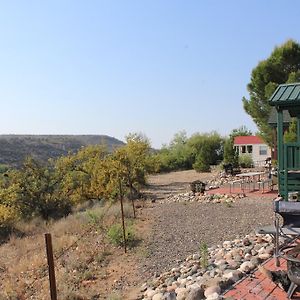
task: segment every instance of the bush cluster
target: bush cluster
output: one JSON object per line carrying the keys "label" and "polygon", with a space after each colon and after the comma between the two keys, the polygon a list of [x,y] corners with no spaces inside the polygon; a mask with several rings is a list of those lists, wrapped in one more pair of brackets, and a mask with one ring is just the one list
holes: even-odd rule
{"label": "bush cluster", "polygon": [[162,148],[156,155],[157,171],[160,172],[165,172],[179,170],[194,169],[199,172],[206,172],[210,170],[210,165],[217,165],[223,158],[223,146],[224,140],[217,132],[205,133],[203,134],[197,133],[188,138],[185,132],[179,132],[174,137],[170,144]]}
{"label": "bush cluster", "polygon": [[[148,141],[139,135],[130,135],[127,139],[127,144],[117,149],[112,153],[108,153],[103,146],[90,146],[81,149],[78,153],[65,156],[55,160],[50,160],[46,164],[42,164],[31,158],[26,159],[20,169],[7,170],[7,172],[0,174],[0,234],[6,232],[18,220],[28,220],[37,217],[42,217],[43,219],[58,218],[68,215],[72,210],[72,208],[88,201],[112,201],[122,195],[138,195],[141,187],[146,182],[146,173],[151,171],[150,158],[150,146]],[[95,217],[91,215],[91,220]]]}

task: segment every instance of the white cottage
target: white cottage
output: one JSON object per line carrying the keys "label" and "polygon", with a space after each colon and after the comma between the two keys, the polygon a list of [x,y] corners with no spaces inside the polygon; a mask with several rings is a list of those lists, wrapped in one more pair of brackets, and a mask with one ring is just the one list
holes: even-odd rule
{"label": "white cottage", "polygon": [[253,162],[255,166],[262,166],[267,158],[271,157],[271,149],[260,137],[256,136],[238,136],[234,138],[234,147],[236,152],[238,152],[239,156],[244,155],[246,154],[251,155]]}

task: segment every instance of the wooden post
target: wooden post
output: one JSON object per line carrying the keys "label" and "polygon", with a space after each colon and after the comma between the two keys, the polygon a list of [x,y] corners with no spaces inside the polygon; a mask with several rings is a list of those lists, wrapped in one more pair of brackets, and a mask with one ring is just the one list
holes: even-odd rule
{"label": "wooden post", "polygon": [[278,112],[277,119],[277,141],[278,149],[277,147],[278,159],[278,184],[279,194],[282,195],[282,191],[283,177],[282,173],[284,165],[284,161],[283,144],[284,143],[283,138],[283,113],[282,109],[277,109],[277,114]]}
{"label": "wooden post", "polygon": [[123,194],[121,181],[119,178],[119,189],[120,199],[121,207],[122,223],[123,231],[124,245],[124,249],[125,253],[127,252],[126,241],[125,223],[124,218],[123,200]]}
{"label": "wooden post", "polygon": [[136,218],[136,215],[134,201],[132,197],[131,201],[132,201],[133,210],[134,218]]}
{"label": "wooden post", "polygon": [[136,214],[134,202],[133,197],[132,189],[130,186],[130,196],[132,203],[133,210],[134,218],[136,218]]}
{"label": "wooden post", "polygon": [[51,300],[57,300],[57,296],[56,285],[55,275],[54,260],[53,255],[52,240],[50,232],[45,234],[46,249],[48,265],[49,275],[50,288],[50,292]]}
{"label": "wooden post", "polygon": [[299,144],[300,140],[300,115],[297,115],[297,141]]}

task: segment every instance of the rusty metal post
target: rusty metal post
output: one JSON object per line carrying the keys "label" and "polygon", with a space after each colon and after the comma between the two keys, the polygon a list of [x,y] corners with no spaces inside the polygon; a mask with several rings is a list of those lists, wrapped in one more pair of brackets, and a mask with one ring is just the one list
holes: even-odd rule
{"label": "rusty metal post", "polygon": [[119,189],[120,201],[121,207],[122,223],[123,230],[124,246],[124,250],[126,254],[127,251],[126,239],[125,224],[124,217],[123,200],[123,194],[121,181],[119,178]]}
{"label": "rusty metal post", "polygon": [[56,285],[55,275],[54,260],[53,255],[52,240],[50,232],[45,234],[46,249],[48,265],[49,275],[50,288],[50,292],[51,300],[57,300],[57,296]]}

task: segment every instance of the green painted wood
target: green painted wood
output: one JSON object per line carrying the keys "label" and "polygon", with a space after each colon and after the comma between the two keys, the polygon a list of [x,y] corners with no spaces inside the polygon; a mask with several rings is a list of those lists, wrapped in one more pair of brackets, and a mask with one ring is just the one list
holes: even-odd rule
{"label": "green painted wood", "polygon": [[300,83],[293,83],[291,84],[283,84],[279,85],[269,100],[270,101],[270,105],[276,106],[280,106],[291,105],[297,107],[295,106],[300,106]]}
{"label": "green painted wood", "polygon": [[[287,202],[288,198],[288,193],[292,191],[300,191],[300,174],[291,173],[288,171],[300,170],[300,83],[294,83],[290,84],[285,84],[279,85],[269,100],[269,104],[275,107],[277,112],[277,140],[278,162],[278,177],[279,193]],[[283,137],[283,111],[287,109],[290,116],[297,118],[297,143],[290,143],[284,144]]]}
{"label": "green painted wood", "polygon": [[288,149],[287,145],[282,145],[284,146],[283,153],[285,154],[284,157],[283,167],[284,175],[284,198],[287,202],[288,198],[288,166],[287,168],[288,162]]}
{"label": "green painted wood", "polygon": [[[283,114],[282,110],[278,110],[277,119],[277,144],[278,162],[278,166],[279,174],[278,172],[279,180],[281,176],[282,178],[283,164]],[[282,188],[283,187],[279,187],[279,194],[282,195],[280,188]]]}
{"label": "green painted wood", "polygon": [[300,143],[300,117],[298,114],[297,119],[297,142]]}

